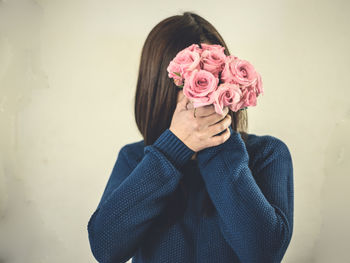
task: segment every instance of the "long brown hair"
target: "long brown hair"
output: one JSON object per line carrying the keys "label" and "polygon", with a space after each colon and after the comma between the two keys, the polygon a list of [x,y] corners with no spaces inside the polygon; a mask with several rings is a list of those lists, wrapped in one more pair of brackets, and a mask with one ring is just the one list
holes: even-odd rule
{"label": "long brown hair", "polygon": [[[200,43],[218,44],[226,48],[224,51],[226,55],[230,55],[228,48],[226,44],[221,36],[211,23],[200,16],[192,12],[184,12],[183,15],[177,15],[166,18],[157,24],[151,31],[147,37],[142,50],[136,90],[134,110],[135,110],[135,117],[138,128],[144,139],[144,146],[153,144],[158,137],[170,126],[173,114],[176,107],[178,90],[172,79],[168,78],[167,67],[171,60],[175,57],[178,52],[194,43],[200,45]],[[181,178],[178,188],[173,195],[169,197],[165,212],[162,219],[171,224],[175,222],[178,218],[182,216],[186,206],[187,191],[186,186]],[[245,109],[237,112],[228,111],[232,118],[232,128],[240,134],[245,143],[248,136],[247,110]],[[214,212],[215,208],[207,192],[203,201],[202,211],[204,216],[209,216]]]}

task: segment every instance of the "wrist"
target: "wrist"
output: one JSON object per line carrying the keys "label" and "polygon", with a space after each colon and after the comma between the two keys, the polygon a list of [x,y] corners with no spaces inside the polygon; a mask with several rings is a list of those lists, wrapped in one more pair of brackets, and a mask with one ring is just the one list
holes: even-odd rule
{"label": "wrist", "polygon": [[169,128],[164,131],[154,143],[153,146],[162,152],[170,161],[174,163],[174,165],[178,168],[182,167],[193,155],[196,152],[193,150],[186,144],[174,133],[172,129]]}

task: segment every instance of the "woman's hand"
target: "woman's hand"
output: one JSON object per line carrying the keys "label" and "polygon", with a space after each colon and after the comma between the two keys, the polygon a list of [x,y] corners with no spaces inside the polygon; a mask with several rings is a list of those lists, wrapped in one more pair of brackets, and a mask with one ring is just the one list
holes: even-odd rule
{"label": "woman's hand", "polygon": [[[196,152],[209,147],[216,146],[225,142],[230,136],[230,132],[229,127],[232,121],[231,117],[228,113],[228,107],[224,107],[224,115],[217,114],[213,105],[209,105],[196,108],[196,117],[194,117],[194,110],[193,105],[187,97],[185,95],[178,103],[173,115],[170,127],[169,129],[185,144],[191,149]],[[217,136],[213,136],[223,131],[225,132]]]}

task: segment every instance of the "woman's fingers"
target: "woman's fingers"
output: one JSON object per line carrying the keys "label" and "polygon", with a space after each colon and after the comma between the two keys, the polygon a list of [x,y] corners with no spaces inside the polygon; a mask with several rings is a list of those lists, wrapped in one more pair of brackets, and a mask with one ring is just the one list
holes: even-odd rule
{"label": "woman's fingers", "polygon": [[219,145],[223,143],[227,140],[228,140],[231,134],[230,130],[228,129],[230,128],[226,128],[225,132],[224,132],[221,134],[217,136],[212,136],[214,137],[209,138],[209,143],[210,141],[211,146],[215,146]]}
{"label": "woman's fingers", "polygon": [[194,108],[192,103],[189,99],[186,105],[186,109],[189,110]]}
{"label": "woman's fingers", "polygon": [[[219,113],[213,112],[215,113],[205,117],[203,117],[200,120],[200,122],[202,122],[203,127],[208,126],[214,125],[216,123],[220,121],[225,118],[229,111],[228,107],[225,107],[223,111],[223,115],[217,114]],[[197,112],[196,113],[197,115]]]}
{"label": "woman's fingers", "polygon": [[223,119],[215,124],[212,125],[207,128],[207,133],[208,137],[211,137],[223,131],[228,128],[231,124],[232,122],[231,117],[228,113]]}
{"label": "woman's fingers", "polygon": [[211,115],[216,112],[215,111],[214,105],[210,104],[211,105],[207,105],[199,107],[196,110],[196,116],[199,117],[206,117]]}

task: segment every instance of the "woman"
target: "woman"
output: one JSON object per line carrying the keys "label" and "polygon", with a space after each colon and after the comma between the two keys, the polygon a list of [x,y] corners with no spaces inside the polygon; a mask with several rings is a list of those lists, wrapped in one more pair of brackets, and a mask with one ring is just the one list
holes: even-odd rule
{"label": "woman", "polygon": [[131,258],[133,262],[270,262],[281,262],[292,237],[293,225],[293,206],[294,200],[292,159],[288,147],[278,138],[268,135],[260,136],[247,133],[246,110],[232,112],[225,108],[224,115],[217,114],[211,104],[193,110],[193,106],[167,75],[167,66],[179,51],[194,43],[220,44],[225,47],[225,54],[229,55],[228,48],[220,35],[208,21],[193,13],[185,12],[184,14],[167,18],[154,27],[148,36],[142,50],[135,101],[135,114],[136,122],[144,140],[127,144],[121,149],[99,204],[88,223],[88,233],[92,253],[99,262],[125,262]]}

